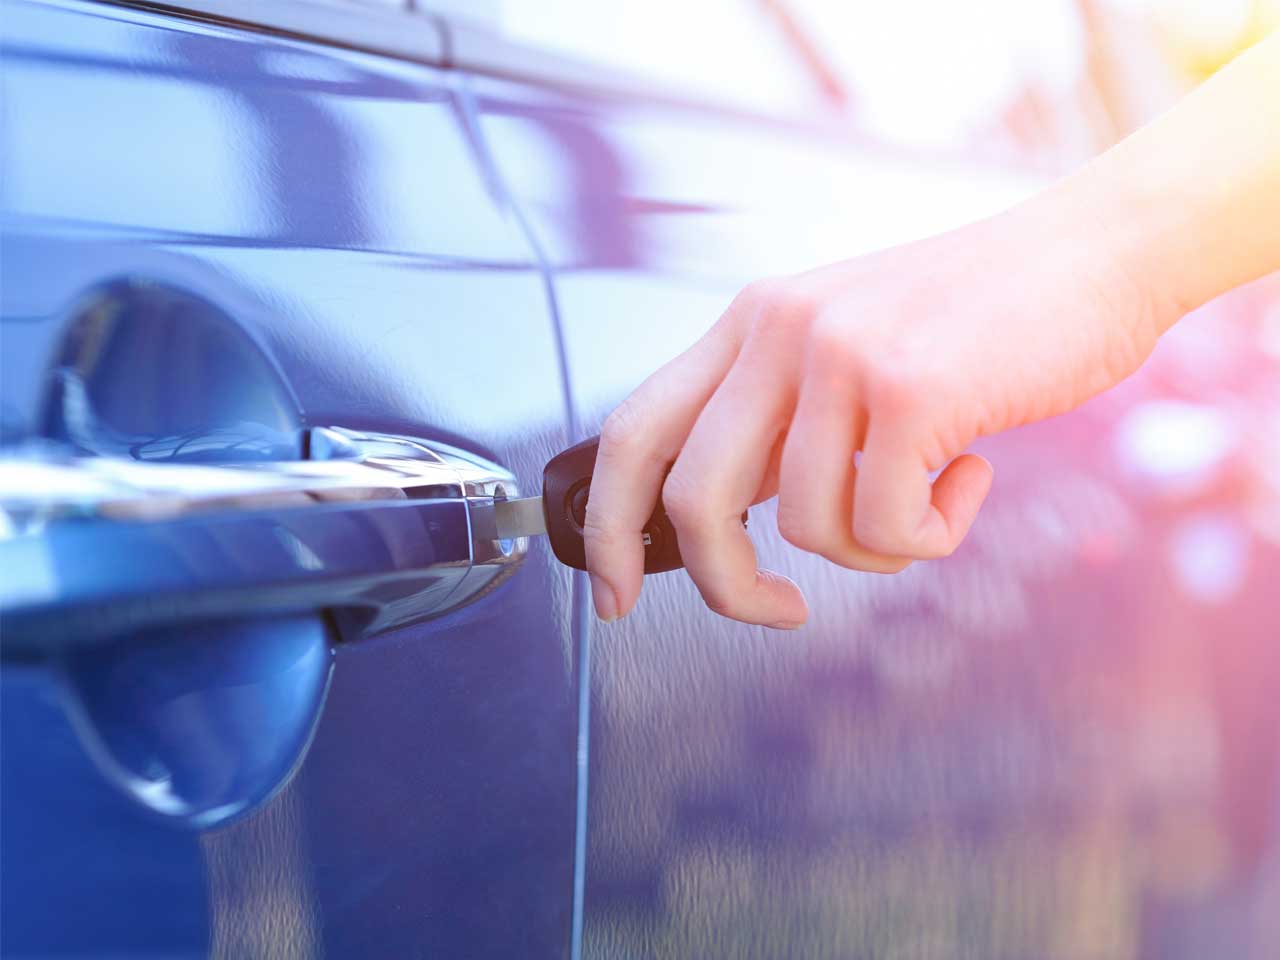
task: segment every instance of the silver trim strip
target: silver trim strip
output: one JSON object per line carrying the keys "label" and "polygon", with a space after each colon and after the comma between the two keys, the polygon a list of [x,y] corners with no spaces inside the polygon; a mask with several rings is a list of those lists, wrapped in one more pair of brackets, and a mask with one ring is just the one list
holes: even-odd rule
{"label": "silver trim strip", "polygon": [[0,543],[38,535],[50,525],[86,518],[155,523],[195,516],[355,502],[444,500],[466,502],[471,530],[472,565],[517,563],[527,551],[527,538],[496,532],[493,503],[519,495],[513,475],[495,465],[447,445],[430,446],[408,437],[366,433],[335,427],[315,427],[309,433],[310,460],[208,464],[135,460],[111,456],[78,456],[53,443],[20,446],[0,451]]}
{"label": "silver trim strip", "polygon": [[[63,643],[79,644],[168,619],[312,608],[333,610],[344,638],[367,635],[447,611],[488,593],[517,569],[528,551],[528,538],[498,535],[493,504],[518,493],[512,474],[476,456],[442,445],[438,451],[412,438],[323,427],[310,430],[310,460],[208,464],[87,455],[51,442],[31,442],[0,451],[0,567],[17,574],[0,580],[0,617],[5,618],[5,654],[46,650]],[[73,559],[89,548],[105,552],[92,562],[112,565],[117,550],[133,564],[88,577],[74,563],[60,574],[47,566],[55,544]],[[295,560],[265,573],[239,555],[266,530]],[[167,572],[175,561],[193,575],[176,581]],[[362,546],[349,556],[347,537],[355,535]],[[155,562],[137,561],[144,552]]]}
{"label": "silver trim strip", "polygon": [[[689,91],[655,78],[552,52],[509,39],[489,26],[452,15],[430,12],[430,0],[414,0],[413,7],[331,0],[93,0],[108,5],[217,22],[244,29],[254,29],[417,62],[442,69],[458,69],[495,78],[609,99],[625,99],[780,123],[777,116],[690,95]],[[784,122],[783,126],[819,130],[815,124]]]}
{"label": "silver trim strip", "polygon": [[275,32],[302,39],[315,40],[347,48],[385,54],[438,66],[446,65],[448,47],[439,18],[423,14],[415,15],[406,7],[355,3],[348,0],[172,0],[98,0],[111,5],[222,22],[241,27]]}
{"label": "silver trim strip", "polygon": [[0,541],[39,533],[47,524],[84,518],[155,522],[197,515],[341,502],[414,499],[463,500],[464,486],[457,472],[437,457],[393,455],[376,442],[371,450],[354,458],[222,465],[138,461],[115,457],[75,456],[52,450],[17,448],[0,455]]}

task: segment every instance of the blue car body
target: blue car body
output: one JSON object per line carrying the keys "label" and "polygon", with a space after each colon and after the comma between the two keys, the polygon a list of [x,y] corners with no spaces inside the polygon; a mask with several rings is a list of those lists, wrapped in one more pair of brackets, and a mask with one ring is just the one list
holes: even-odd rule
{"label": "blue car body", "polygon": [[[113,346],[86,368],[101,420],[121,433],[171,435],[183,426],[150,422],[181,406],[187,430],[248,422],[282,439],[265,460],[300,459],[299,437],[319,423],[448,442],[504,464],[532,492],[546,460],[569,441],[555,330],[540,271],[518,226],[497,204],[447,76],[432,68],[169,16],[95,4],[5,3],[4,393],[6,438],[17,444],[50,433],[50,371],[76,365],[67,331],[106,302],[142,330],[106,336]],[[4,955],[382,955],[559,955],[569,933],[573,851],[575,715],[568,574],[538,550],[507,585],[452,614],[345,646],[322,613],[242,617],[244,600],[129,640],[128,662],[112,663],[112,643],[56,660],[27,657],[4,665]],[[81,703],[81,725],[184,731],[168,767],[200,805],[168,817],[123,795],[77,741],[69,698]],[[178,569],[181,546],[135,545],[136,555],[89,528],[80,544],[44,545],[64,567],[83,555],[89,580]],[[268,542],[204,544],[233,570],[257,568],[263,590],[282,569]],[[360,547],[354,533],[325,557],[305,510],[298,534],[329,568]],[[177,327],[150,316],[172,295]],[[52,589],[65,599],[75,574],[65,569]],[[180,676],[176,688],[145,690],[154,678]],[[251,786],[243,768],[256,762],[262,779]],[[245,345],[227,347],[228,329],[245,334]],[[178,578],[209,575],[188,564]],[[119,748],[166,752],[156,743]]]}
{"label": "blue car body", "polygon": [[[593,630],[584,578],[556,564],[544,542],[500,542],[480,529],[494,498],[539,490],[543,463],[582,436],[642,377],[700,335],[743,282],[939,230],[1012,201],[1034,182],[866,147],[827,131],[642,92],[573,64],[541,64],[463,21],[390,5],[111,4],[74,0],[0,0],[4,113],[0,128],[0,326],[6,514],[0,714],[0,950],[5,956],[878,957],[1270,956],[1280,943],[1269,905],[1280,892],[1280,623],[1272,494],[1248,437],[1222,411],[1248,409],[1262,431],[1276,364],[1244,345],[1218,355],[1215,379],[1179,382],[1189,346],[1159,354],[1146,374],[1073,415],[984,443],[1000,483],[969,542],[955,557],[889,579],[835,568],[786,548],[763,505],[751,522],[764,561],[806,587],[814,623],[792,638],[715,619],[681,573],[652,577],[633,616]],[[323,484],[344,470],[394,472],[395,497],[354,502]],[[94,475],[93,516],[68,515],[57,484]],[[1165,454],[1169,434],[1201,438],[1182,458]],[[1251,318],[1269,301],[1247,293],[1228,309]],[[206,482],[218,490],[192,513],[183,492]],[[227,492],[244,475],[277,487]],[[155,470],[173,480],[157,507]]]}

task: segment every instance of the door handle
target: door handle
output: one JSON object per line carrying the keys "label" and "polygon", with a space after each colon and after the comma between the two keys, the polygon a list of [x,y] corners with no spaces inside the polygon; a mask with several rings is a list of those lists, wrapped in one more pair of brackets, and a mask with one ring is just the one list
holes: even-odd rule
{"label": "door handle", "polygon": [[444,613],[491,589],[514,570],[527,551],[527,539],[499,540],[493,514],[493,501],[518,495],[510,472],[454,447],[398,436],[322,427],[307,432],[308,460],[211,466],[73,455],[58,447],[19,447],[0,454],[0,623],[5,658],[42,655],[174,620],[329,610],[344,640],[364,636]]}

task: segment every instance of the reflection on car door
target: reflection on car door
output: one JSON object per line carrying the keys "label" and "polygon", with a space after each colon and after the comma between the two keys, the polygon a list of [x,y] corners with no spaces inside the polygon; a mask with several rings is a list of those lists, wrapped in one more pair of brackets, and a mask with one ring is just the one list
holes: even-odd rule
{"label": "reflection on car door", "polygon": [[[372,450],[374,468],[397,471],[396,456],[462,471],[490,463],[521,491],[536,492],[545,460],[568,443],[562,377],[542,278],[523,236],[495,199],[444,74],[430,68],[220,24],[109,5],[5,0],[3,78],[3,396],[5,456],[96,454],[118,478],[155,477],[150,459],[178,460],[207,480],[231,461],[261,459],[254,477],[298,459],[336,458],[308,476],[339,474],[353,445]],[[322,603],[279,621],[213,619],[195,595],[171,606],[137,603],[113,631],[108,652],[40,655],[6,646],[3,679],[2,951],[7,955],[563,956],[569,938],[574,805],[574,706],[568,576],[536,542],[517,571],[436,619],[421,621],[416,586],[396,583],[395,527],[376,531],[388,554],[361,556],[382,572],[361,596],[401,625],[371,634]],[[284,515],[261,546],[243,554],[203,551],[232,582],[280,551],[300,578],[358,559]],[[280,737],[286,704],[254,679],[270,657],[288,678],[304,671],[320,718],[293,727],[297,751],[269,760],[280,781],[247,787],[238,778],[253,746]],[[123,555],[89,551],[72,558],[86,587],[126,577]],[[375,531],[347,500],[332,500],[325,517],[354,515],[353,549]],[[147,764],[157,729],[172,733],[170,770]],[[278,603],[280,582],[238,586],[255,603]],[[198,518],[171,522],[174,536],[205,535]],[[128,560],[164,580],[161,553]],[[40,497],[3,463],[14,496]],[[223,797],[194,817],[183,796]],[[405,508],[432,523],[426,506]]]}

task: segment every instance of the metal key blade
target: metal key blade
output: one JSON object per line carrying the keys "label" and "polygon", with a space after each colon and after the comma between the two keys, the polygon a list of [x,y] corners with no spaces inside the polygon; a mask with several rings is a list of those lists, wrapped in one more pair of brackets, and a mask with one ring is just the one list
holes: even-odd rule
{"label": "metal key blade", "polygon": [[541,495],[519,499],[497,501],[493,503],[498,538],[503,540],[546,534],[546,524]]}

